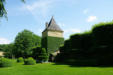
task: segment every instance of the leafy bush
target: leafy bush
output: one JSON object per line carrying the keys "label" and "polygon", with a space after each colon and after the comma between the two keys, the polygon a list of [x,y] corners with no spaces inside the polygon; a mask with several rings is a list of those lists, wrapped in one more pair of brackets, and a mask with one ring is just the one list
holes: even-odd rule
{"label": "leafy bush", "polygon": [[33,58],[37,60],[37,63],[43,62],[47,62],[48,60],[48,54],[45,48],[39,47],[40,46],[37,47],[32,49],[33,51],[33,55],[32,53]]}
{"label": "leafy bush", "polygon": [[42,62],[46,62],[48,59],[48,55],[45,48],[42,48],[41,52],[39,54],[39,60]]}
{"label": "leafy bush", "polygon": [[9,59],[5,58],[0,58],[0,67],[11,67],[13,65],[13,61]]}
{"label": "leafy bush", "polygon": [[36,60],[35,60],[31,57],[27,58],[29,59],[25,59],[24,64],[27,65],[35,65],[36,64]]}
{"label": "leafy bush", "polygon": [[32,48],[32,52],[33,51],[32,55],[34,59],[39,60],[39,54],[42,48],[39,46]]}
{"label": "leafy bush", "polygon": [[23,57],[19,57],[17,60],[17,62],[24,62],[24,61]]}

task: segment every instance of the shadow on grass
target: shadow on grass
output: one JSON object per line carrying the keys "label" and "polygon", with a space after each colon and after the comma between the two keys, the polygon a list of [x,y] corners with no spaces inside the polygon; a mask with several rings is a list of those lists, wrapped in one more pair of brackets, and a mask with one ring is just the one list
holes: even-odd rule
{"label": "shadow on grass", "polygon": [[77,62],[69,63],[64,62],[66,63],[62,62],[56,62],[52,65],[69,65],[71,67],[99,67],[103,68],[108,67],[113,67],[113,65],[105,64],[93,64],[89,63],[91,64],[85,63],[78,62],[80,63]]}

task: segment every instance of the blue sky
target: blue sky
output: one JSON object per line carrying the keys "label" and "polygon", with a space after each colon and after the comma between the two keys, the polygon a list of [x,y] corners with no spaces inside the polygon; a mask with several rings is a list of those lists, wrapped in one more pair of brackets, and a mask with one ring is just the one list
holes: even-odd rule
{"label": "blue sky", "polygon": [[0,28],[0,44],[6,44],[14,41],[15,38],[18,33],[25,29],[26,29],[30,30],[36,34],[41,36],[41,32],[44,30],[45,26],[45,22],[49,22],[53,15],[57,23],[64,31],[64,37],[67,39],[69,36],[70,35],[74,33],[78,33],[86,31],[91,29],[93,25],[97,23],[102,22],[112,21],[113,19],[113,0],[26,0],[26,2],[25,4],[23,3],[19,0],[6,0],[6,7],[8,14],[8,22],[6,19],[2,18],[1,17]]}

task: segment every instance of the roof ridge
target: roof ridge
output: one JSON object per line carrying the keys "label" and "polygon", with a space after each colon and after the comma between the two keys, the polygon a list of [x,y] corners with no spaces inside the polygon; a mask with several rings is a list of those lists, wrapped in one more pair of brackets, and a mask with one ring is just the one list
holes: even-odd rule
{"label": "roof ridge", "polygon": [[53,15],[49,23],[47,21],[46,24],[46,29],[44,31],[48,30],[57,31],[63,32],[63,31],[59,26],[58,24],[57,26],[56,20],[55,22]]}
{"label": "roof ridge", "polygon": [[47,30],[51,30],[60,31],[64,31],[57,25],[56,20],[55,22],[53,15],[48,25]]}

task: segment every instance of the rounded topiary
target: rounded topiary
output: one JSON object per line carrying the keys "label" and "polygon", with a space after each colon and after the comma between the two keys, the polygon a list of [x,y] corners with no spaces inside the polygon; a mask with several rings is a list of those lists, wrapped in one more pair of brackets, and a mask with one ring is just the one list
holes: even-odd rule
{"label": "rounded topiary", "polygon": [[0,58],[0,67],[11,67],[13,65],[13,61],[9,59],[5,58]]}
{"label": "rounded topiary", "polygon": [[27,65],[35,65],[36,63],[36,59],[35,61],[32,57],[28,57],[30,58],[24,60],[24,64]]}
{"label": "rounded topiary", "polygon": [[17,62],[20,62],[18,63],[23,62],[24,62],[24,61],[23,57],[19,57],[17,60]]}

